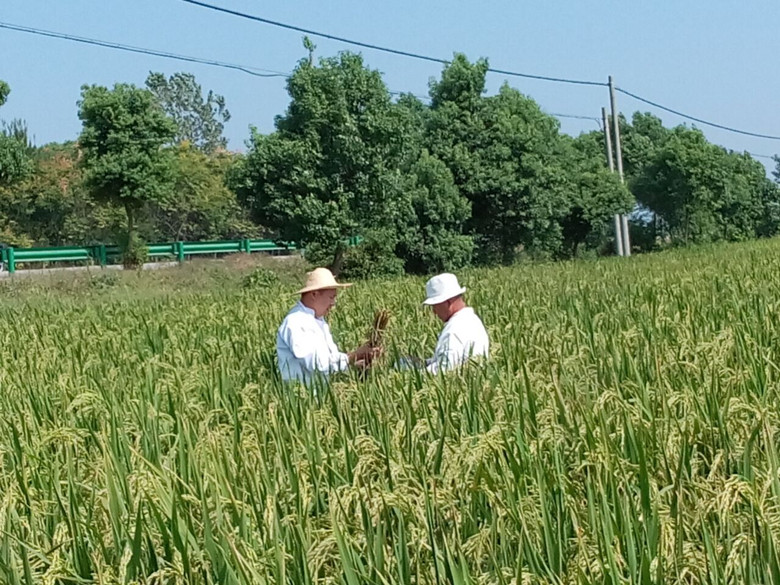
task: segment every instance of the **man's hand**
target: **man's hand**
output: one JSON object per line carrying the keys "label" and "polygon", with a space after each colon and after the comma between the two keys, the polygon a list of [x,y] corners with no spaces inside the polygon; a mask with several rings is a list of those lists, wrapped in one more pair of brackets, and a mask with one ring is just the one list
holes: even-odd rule
{"label": "man's hand", "polygon": [[348,355],[350,364],[357,365],[360,363],[363,367],[367,367],[377,358],[383,353],[383,349],[380,347],[373,347],[368,344],[365,344],[349,354]]}

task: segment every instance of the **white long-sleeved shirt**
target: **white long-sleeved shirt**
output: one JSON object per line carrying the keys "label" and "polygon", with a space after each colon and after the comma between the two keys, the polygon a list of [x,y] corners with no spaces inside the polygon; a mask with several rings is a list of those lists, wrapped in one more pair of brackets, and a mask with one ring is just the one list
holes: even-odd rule
{"label": "white long-sleeved shirt", "polygon": [[300,381],[307,384],[319,374],[326,378],[329,374],[348,369],[349,362],[347,354],[340,352],[334,341],[328,323],[322,318],[317,318],[313,310],[298,302],[289,312],[278,329],[276,347],[279,368],[284,381]]}
{"label": "white long-sleeved shirt", "polygon": [[465,307],[456,313],[448,320],[437,341],[434,356],[426,361],[426,368],[430,373],[434,374],[458,367],[473,357],[488,356],[489,350],[489,339],[484,325],[471,307]]}

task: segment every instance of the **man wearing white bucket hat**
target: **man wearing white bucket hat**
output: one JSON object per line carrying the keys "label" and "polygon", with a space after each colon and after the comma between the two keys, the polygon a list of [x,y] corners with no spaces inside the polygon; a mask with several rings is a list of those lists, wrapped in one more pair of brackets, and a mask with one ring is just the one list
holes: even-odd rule
{"label": "man wearing white bucket hat", "polygon": [[279,367],[283,381],[299,381],[305,384],[311,382],[317,378],[327,378],[329,374],[346,370],[351,365],[365,366],[379,353],[380,349],[372,349],[365,345],[350,353],[344,353],[339,350],[334,341],[329,326],[324,318],[334,306],[338,290],[352,285],[337,283],[331,271],[325,268],[318,268],[309,273],[305,286],[295,293],[301,296],[300,300],[289,312],[278,329],[276,348]]}
{"label": "man wearing white bucket hat", "polygon": [[431,307],[438,318],[446,324],[439,336],[433,357],[425,361],[426,369],[433,374],[458,367],[473,357],[487,357],[489,352],[489,339],[483,323],[471,307],[467,306],[463,298],[466,289],[460,285],[455,274],[444,273],[431,278],[426,284],[426,298],[423,304]]}

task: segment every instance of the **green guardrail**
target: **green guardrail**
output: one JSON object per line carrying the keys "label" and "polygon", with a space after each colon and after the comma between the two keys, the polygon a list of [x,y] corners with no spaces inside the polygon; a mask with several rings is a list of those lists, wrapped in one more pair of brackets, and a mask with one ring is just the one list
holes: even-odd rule
{"label": "green guardrail", "polygon": [[[24,248],[5,247],[0,250],[0,259],[9,273],[14,274],[19,263],[89,262],[102,266],[117,263],[121,256],[121,249],[115,245],[96,245],[92,246],[83,246]],[[171,257],[182,263],[189,256],[220,254],[293,251],[297,249],[294,244],[279,243],[273,240],[257,240],[243,239],[239,240],[199,242],[177,242],[152,244],[147,246],[147,255],[151,258]],[[353,240],[357,242],[356,238],[349,238],[350,245],[354,245]]]}
{"label": "green guardrail", "polygon": [[[88,262],[103,266],[119,263],[121,252],[120,246],[99,244],[91,246],[24,248],[5,247],[0,249],[0,259],[9,273],[13,274],[17,270],[18,263]],[[273,240],[259,240],[243,239],[221,241],[160,243],[147,245],[147,255],[151,258],[175,257],[178,262],[183,262],[186,257],[201,255],[243,253],[294,251],[298,249],[295,244],[277,242]],[[362,236],[354,236],[344,241],[349,246],[357,246],[362,240]]]}

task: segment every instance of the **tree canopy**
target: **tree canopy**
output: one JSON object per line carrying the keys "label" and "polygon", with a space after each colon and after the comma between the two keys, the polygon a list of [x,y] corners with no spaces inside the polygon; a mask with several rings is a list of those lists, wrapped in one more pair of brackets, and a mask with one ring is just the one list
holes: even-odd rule
{"label": "tree canopy", "polygon": [[174,136],[175,124],[162,111],[151,92],[126,84],[116,84],[112,90],[101,86],[83,86],[78,115],[84,126],[78,143],[82,150],[86,184],[95,199],[124,208],[127,216],[127,244],[131,245],[136,234],[135,215],[146,202],[163,200],[170,196],[174,170],[172,153],[163,147]]}
{"label": "tree canopy", "polygon": [[722,240],[737,241],[777,232],[777,222],[770,217],[780,197],[779,189],[767,178],[764,166],[746,153],[738,153],[710,143],[699,129],[681,126],[669,129],[663,126],[660,119],[648,113],[635,113],[631,124],[622,119],[626,167],[630,187],[641,206],[652,213],[658,236],[679,244]]}
{"label": "tree canopy", "polygon": [[224,125],[231,119],[223,96],[216,94],[210,90],[205,98],[200,85],[191,73],[176,73],[168,78],[161,73],[153,73],[147,77],[146,86],[153,94],[164,111],[177,124],[173,139],[176,144],[186,142],[205,153],[210,154],[227,147],[227,141],[223,135]]}
{"label": "tree canopy", "polygon": [[581,148],[560,133],[558,121],[543,112],[533,100],[505,84],[495,96],[484,96],[487,61],[469,62],[464,55],[457,55],[444,69],[440,81],[431,82],[431,109],[426,140],[431,152],[442,160],[452,172],[457,188],[471,201],[472,215],[467,224],[468,232],[474,236],[477,248],[477,258],[484,263],[511,263],[522,252],[544,256],[564,256],[586,242],[590,234],[615,213],[631,210],[631,196],[607,173],[603,153]]}
{"label": "tree canopy", "polygon": [[[366,237],[366,247],[396,257],[404,252],[410,256],[393,266],[401,266],[405,259],[411,268],[419,259],[421,242],[433,243],[433,233],[438,230],[441,240],[450,242],[448,230],[458,230],[463,221],[437,223],[434,229],[426,217],[433,213],[432,206],[460,206],[460,214],[467,210],[465,203],[459,201],[450,176],[443,167],[432,173],[430,155],[422,155],[420,130],[413,112],[406,107],[394,104],[379,72],[366,68],[360,55],[342,53],[338,57],[321,59],[316,67],[307,59],[301,61],[287,83],[291,101],[286,113],[276,118],[276,131],[268,136],[253,132],[249,152],[236,173],[233,184],[241,201],[250,209],[256,221],[276,231],[281,239],[308,246],[337,271],[342,267],[348,238],[358,235]],[[420,188],[435,194],[422,205],[419,200]],[[467,260],[468,253],[453,256]]]}
{"label": "tree canopy", "polygon": [[[32,164],[29,156],[31,148],[28,139],[25,125],[19,121],[15,121],[9,124],[4,122],[0,125],[0,187],[9,186],[28,175],[32,170]],[[0,79],[0,106],[4,105],[10,93],[10,86]]]}

